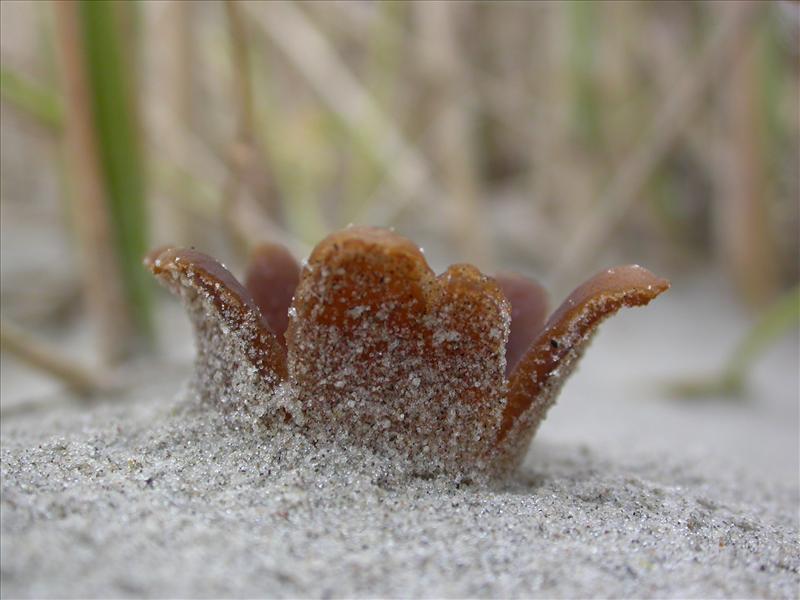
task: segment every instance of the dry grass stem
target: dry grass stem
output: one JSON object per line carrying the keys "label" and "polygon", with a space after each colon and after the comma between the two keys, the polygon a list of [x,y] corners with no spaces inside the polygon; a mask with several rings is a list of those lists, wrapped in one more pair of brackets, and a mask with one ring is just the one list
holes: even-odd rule
{"label": "dry grass stem", "polygon": [[434,2],[414,4],[422,32],[419,47],[419,63],[426,66],[425,71],[432,87],[436,90],[433,111],[438,115],[434,122],[433,151],[436,162],[440,165],[445,195],[441,200],[446,208],[450,234],[463,260],[476,264],[485,269],[491,269],[487,231],[483,226],[485,222],[481,200],[482,194],[477,168],[474,104],[470,100],[470,78],[465,66],[455,29],[463,19],[464,4]]}
{"label": "dry grass stem", "polygon": [[99,163],[96,133],[90,111],[92,104],[88,88],[88,79],[84,62],[79,19],[79,5],[74,1],[53,2],[65,106],[65,127],[67,158],[71,165],[73,189],[74,221],[82,247],[85,294],[89,314],[96,324],[102,362],[114,363],[123,357],[132,327],[111,231],[105,187]]}
{"label": "dry grass stem", "polygon": [[581,220],[563,247],[564,251],[556,267],[556,286],[562,288],[579,277],[576,271],[583,270],[620,223],[634,203],[639,200],[642,189],[655,169],[686,128],[714,79],[736,56],[735,50],[743,30],[752,25],[756,15],[764,6],[756,2],[741,2],[727,6],[725,19],[706,46],[693,68],[687,72],[685,77],[665,99],[654,120],[631,157],[622,165],[606,191],[597,202],[594,209]]}
{"label": "dry grass stem", "polygon": [[434,179],[426,160],[380,108],[338,55],[336,49],[296,5],[286,2],[275,2],[268,5],[247,4],[243,6],[256,24],[288,58],[320,97],[352,131],[377,131],[376,139],[382,140],[382,145],[377,152],[377,159],[384,165],[387,175],[393,183],[395,194],[391,203],[374,202],[365,213],[356,217],[353,221],[361,223],[390,223],[411,201],[423,196],[434,198],[443,197],[441,187]]}
{"label": "dry grass stem", "polygon": [[744,298],[753,305],[762,305],[775,295],[777,287],[777,264],[768,225],[769,204],[764,201],[769,195],[766,177],[766,167],[762,151],[761,122],[762,109],[759,105],[757,50],[757,39],[753,31],[743,31],[738,37],[740,56],[727,83],[728,92],[725,96],[723,105],[731,143],[724,150],[721,184],[722,192],[717,199],[714,215],[716,220],[718,253],[725,263]]}
{"label": "dry grass stem", "polygon": [[[223,200],[223,215],[226,224],[235,241],[241,256],[247,256],[255,243],[262,242],[269,233],[281,228],[280,199],[264,150],[255,134],[256,128],[253,85],[246,25],[240,8],[241,4],[235,0],[226,0],[225,8],[232,53],[232,60],[235,85],[234,104],[236,112],[237,132],[228,157],[228,179]],[[248,223],[252,217],[256,217],[256,223],[263,223],[262,233],[253,235],[250,228],[241,219],[243,211],[248,213]]]}
{"label": "dry grass stem", "polygon": [[3,320],[0,326],[0,343],[3,349],[34,368],[62,382],[75,391],[82,394],[92,393],[108,388],[107,384],[91,370],[36,339],[22,329],[13,324]]}

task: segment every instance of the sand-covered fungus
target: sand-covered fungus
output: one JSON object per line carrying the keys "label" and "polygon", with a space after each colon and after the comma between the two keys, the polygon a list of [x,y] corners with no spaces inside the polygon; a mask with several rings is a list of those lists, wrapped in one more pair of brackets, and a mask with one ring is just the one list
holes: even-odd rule
{"label": "sand-covered fungus", "polygon": [[185,301],[195,332],[198,352],[193,387],[200,396],[230,412],[268,427],[292,427],[317,442],[365,446],[405,463],[413,473],[464,476],[501,477],[511,472],[525,455],[529,442],[600,322],[624,306],[644,306],[670,285],[640,266],[624,266],[602,272],[576,289],[545,323],[547,299],[540,285],[514,274],[487,277],[470,265],[454,265],[437,277],[413,242],[386,229],[351,227],[328,236],[315,247],[303,269],[283,247],[268,244],[255,250],[244,287],[219,262],[195,250],[164,248],[153,251],[144,261],[157,278]]}

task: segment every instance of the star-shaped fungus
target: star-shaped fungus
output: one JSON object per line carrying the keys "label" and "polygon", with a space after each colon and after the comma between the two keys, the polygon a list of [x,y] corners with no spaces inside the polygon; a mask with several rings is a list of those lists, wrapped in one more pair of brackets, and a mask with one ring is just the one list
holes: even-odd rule
{"label": "star-shaped fungus", "polygon": [[302,269],[283,246],[264,244],[255,251],[243,286],[217,260],[191,249],[160,248],[146,257],[145,263],[160,281],[183,298],[195,331],[197,351],[193,388],[199,396],[231,415],[243,416],[264,426],[294,428],[317,443],[366,446],[408,466],[411,473],[502,478],[522,461],[531,439],[600,322],[623,306],[644,306],[670,285],[640,266],[624,266],[602,272],[576,289],[546,322],[546,295],[539,285],[516,274],[484,275],[471,265],[454,265],[437,277],[413,242],[388,230],[353,226],[330,235],[316,246]]}

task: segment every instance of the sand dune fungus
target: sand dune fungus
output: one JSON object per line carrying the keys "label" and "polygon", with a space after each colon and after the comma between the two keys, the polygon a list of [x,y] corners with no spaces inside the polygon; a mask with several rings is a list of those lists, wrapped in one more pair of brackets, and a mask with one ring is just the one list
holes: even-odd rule
{"label": "sand dune fungus", "polygon": [[244,415],[268,426],[295,428],[313,440],[365,446],[404,463],[418,473],[500,477],[512,471],[523,458],[532,437],[600,322],[624,306],[643,306],[670,286],[639,265],[605,270],[576,289],[545,323],[546,295],[539,285],[516,275],[486,276],[470,265],[454,265],[437,277],[413,242],[387,230],[353,226],[329,236],[316,247],[302,269],[282,246],[264,245],[255,251],[244,287],[220,263],[196,250],[161,248],[146,256],[145,263],[160,281],[183,298],[195,330],[198,351],[193,387],[202,398],[233,414]]}

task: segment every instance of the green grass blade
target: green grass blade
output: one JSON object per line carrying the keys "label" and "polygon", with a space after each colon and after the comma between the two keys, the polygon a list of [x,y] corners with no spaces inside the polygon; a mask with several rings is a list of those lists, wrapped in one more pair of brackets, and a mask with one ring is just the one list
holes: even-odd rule
{"label": "green grass blade", "polygon": [[54,91],[32,82],[6,67],[0,67],[0,97],[5,101],[26,113],[45,126],[57,130],[61,130],[63,119],[61,102],[58,94]]}
{"label": "green grass blade", "polygon": [[740,343],[732,355],[724,371],[726,378],[734,380],[743,380],[745,376],[757,359],[771,343],[800,323],[800,286],[797,286],[777,300],[761,317]]}
{"label": "green grass blade", "polygon": [[600,116],[600,99],[595,79],[595,56],[597,52],[597,37],[598,19],[597,6],[592,2],[577,0],[566,4],[568,14],[570,35],[569,40],[570,45],[568,59],[569,72],[572,91],[572,106],[573,122],[583,141],[593,146],[600,145],[602,134]]}
{"label": "green grass blade", "polygon": [[152,335],[151,294],[150,283],[140,261],[148,248],[145,171],[141,154],[132,69],[131,48],[125,44],[126,32],[122,26],[120,11],[136,7],[126,7],[123,3],[82,0],[80,10],[95,125],[97,132],[100,157],[107,188],[110,212],[125,289],[138,330],[147,339]]}
{"label": "green grass blade", "polygon": [[765,311],[734,350],[723,369],[717,373],[707,376],[696,376],[670,382],[665,386],[667,392],[676,397],[684,399],[693,399],[714,396],[734,398],[742,394],[747,376],[765,350],[774,342],[800,323],[800,286],[797,286],[780,298],[769,308]]}

